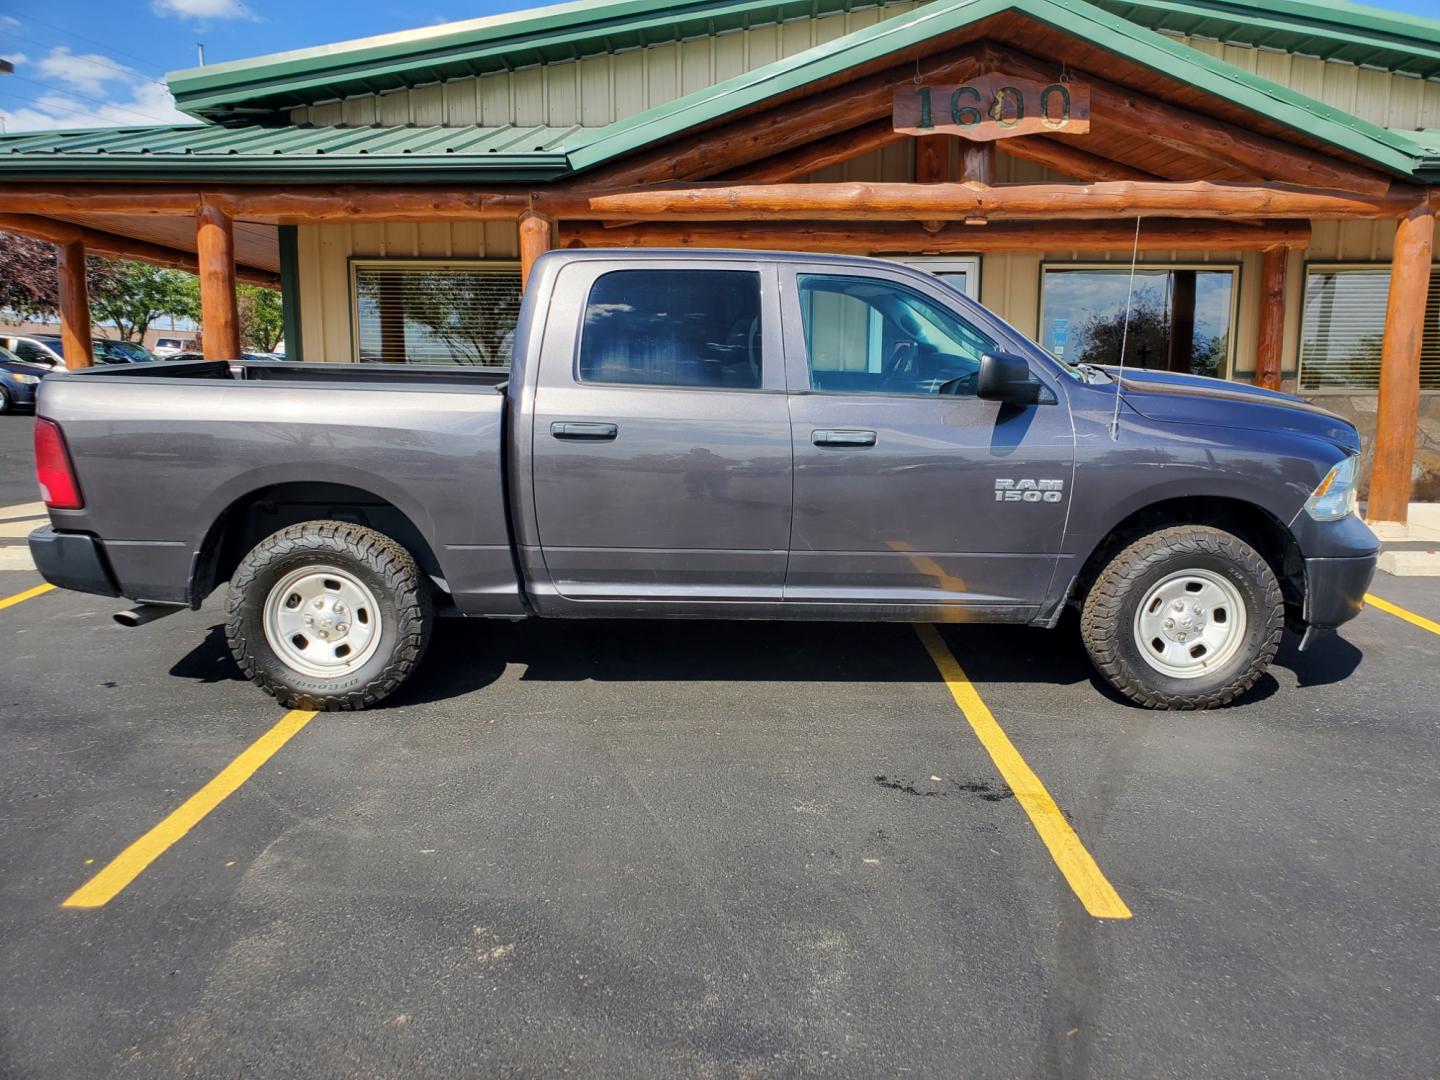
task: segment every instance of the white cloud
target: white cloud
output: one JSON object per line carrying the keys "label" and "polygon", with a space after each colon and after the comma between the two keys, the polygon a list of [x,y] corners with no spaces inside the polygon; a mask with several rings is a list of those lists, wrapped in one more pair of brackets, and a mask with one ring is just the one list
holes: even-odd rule
{"label": "white cloud", "polygon": [[[14,108],[0,108],[0,118],[6,132],[14,132],[116,126],[135,126],[195,123],[194,119],[177,110],[167,88],[162,84],[115,64],[102,70],[109,73],[95,82],[78,77],[78,67],[68,78],[55,72],[46,71],[56,80],[63,79],[73,87],[73,93],[61,88],[48,90],[30,102]],[[97,55],[93,58],[111,63],[108,59]]]}
{"label": "white cloud", "polygon": [[76,54],[63,45],[55,48],[37,63],[36,68],[47,80],[62,82],[78,91],[90,94],[104,94],[107,83],[120,82],[130,83],[142,77],[136,72],[97,53]]}
{"label": "white cloud", "polygon": [[153,0],[152,6],[156,14],[187,19],[254,19],[256,15],[240,0]]}

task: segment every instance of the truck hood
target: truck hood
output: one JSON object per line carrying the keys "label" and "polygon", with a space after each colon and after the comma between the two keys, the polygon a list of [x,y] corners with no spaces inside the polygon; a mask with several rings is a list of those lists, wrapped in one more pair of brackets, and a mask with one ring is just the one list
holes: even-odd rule
{"label": "truck hood", "polygon": [[[1148,419],[1165,423],[1188,423],[1270,431],[1281,430],[1329,441],[1353,453],[1359,453],[1360,441],[1355,427],[1343,418],[1292,395],[1214,378],[1160,371],[1127,369],[1123,374],[1122,387],[1125,404]],[[1106,367],[1111,376],[1118,375],[1118,369]]]}

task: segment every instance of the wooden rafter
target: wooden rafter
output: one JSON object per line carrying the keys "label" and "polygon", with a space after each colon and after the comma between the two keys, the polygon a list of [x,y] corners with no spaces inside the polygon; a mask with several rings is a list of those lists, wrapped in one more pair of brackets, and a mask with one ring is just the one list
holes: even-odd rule
{"label": "wooden rafter", "polygon": [[854,128],[857,124],[890,116],[893,86],[916,75],[935,81],[964,79],[976,69],[976,59],[967,53],[957,53],[887,70],[810,97],[672,141],[636,155],[600,173],[597,181],[618,187],[715,176]]}
{"label": "wooden rafter", "polygon": [[[1369,195],[1383,194],[1391,182],[1388,177],[1295,145],[1171,104],[1151,99],[1088,73],[1071,71],[1072,76],[1090,85],[1092,125],[1101,122],[1190,155],[1237,168],[1256,178]],[[1010,74],[1045,81],[1057,76],[1056,66],[1012,49],[993,54],[992,62]]]}
{"label": "wooden rafter", "polygon": [[[150,242],[34,215],[0,213],[0,230],[26,235],[58,244],[81,242],[89,253],[138,261],[194,273],[198,272],[198,259],[194,253]],[[278,288],[280,275],[261,268],[237,266],[237,279],[248,283]]]}
{"label": "wooden rafter", "polygon": [[1002,140],[995,144],[999,151],[1009,156],[1041,165],[1076,180],[1087,181],[1143,181],[1164,179],[1143,170],[1040,135],[1033,135]]}
{"label": "wooden rafter", "polygon": [[722,174],[724,180],[745,183],[782,183],[800,179],[828,167],[839,165],[904,140],[910,137],[895,131],[887,116],[802,145],[780,154],[774,155]]}

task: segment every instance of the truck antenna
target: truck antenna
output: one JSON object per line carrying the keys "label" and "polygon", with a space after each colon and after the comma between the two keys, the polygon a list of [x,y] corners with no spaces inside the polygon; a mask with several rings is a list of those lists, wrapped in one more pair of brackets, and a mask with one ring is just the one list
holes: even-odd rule
{"label": "truck antenna", "polygon": [[1132,306],[1134,285],[1138,260],[1138,249],[1142,217],[1137,214],[1129,277],[1125,318],[1122,329],[1122,339],[1118,367],[1116,375],[1116,388],[1114,408],[1110,430],[1111,440],[1118,439],[1118,429],[1128,336],[1133,310]]}

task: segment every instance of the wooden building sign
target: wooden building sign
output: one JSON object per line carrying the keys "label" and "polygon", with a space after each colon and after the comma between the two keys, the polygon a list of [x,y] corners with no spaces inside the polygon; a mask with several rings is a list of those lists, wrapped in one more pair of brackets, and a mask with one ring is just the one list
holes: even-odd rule
{"label": "wooden building sign", "polygon": [[995,73],[979,76],[959,85],[928,85],[906,82],[895,86],[893,102],[893,128],[898,132],[916,135],[955,134],[978,142],[1037,133],[1085,134],[1089,129],[1089,86],[1082,83],[1042,83]]}

